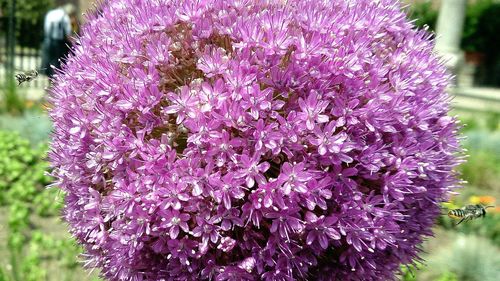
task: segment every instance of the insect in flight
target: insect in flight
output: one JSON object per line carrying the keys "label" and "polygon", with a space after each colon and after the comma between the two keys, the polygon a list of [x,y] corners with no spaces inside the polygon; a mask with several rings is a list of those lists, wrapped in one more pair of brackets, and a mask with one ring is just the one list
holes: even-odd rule
{"label": "insect in flight", "polygon": [[495,206],[485,206],[478,204],[474,205],[468,205],[463,207],[459,209],[455,209],[451,210],[448,213],[448,217],[456,219],[460,219],[460,220],[457,224],[457,225],[464,221],[468,221],[474,219],[482,217],[485,217],[486,213],[486,209]]}
{"label": "insect in flight", "polygon": [[37,78],[39,73],[36,69],[34,70],[32,70],[19,73],[15,75],[15,77],[18,83],[18,86],[22,84],[24,82],[29,82]]}

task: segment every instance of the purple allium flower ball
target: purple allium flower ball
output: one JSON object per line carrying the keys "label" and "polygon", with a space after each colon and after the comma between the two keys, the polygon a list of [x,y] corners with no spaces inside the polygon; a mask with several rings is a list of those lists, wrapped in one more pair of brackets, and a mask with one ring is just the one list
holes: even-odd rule
{"label": "purple allium flower ball", "polygon": [[459,183],[453,169],[460,161],[456,119],[447,116],[450,98],[445,91],[451,79],[441,61],[433,55],[431,36],[408,22],[398,2],[393,0],[209,0],[185,1],[163,0],[111,0],[102,5],[101,11],[91,16],[52,89],[50,113],[55,125],[50,157],[56,184],[66,192],[64,215],[74,235],[85,248],[88,266],[100,268],[103,277],[111,280],[394,280],[400,265],[418,260],[419,246],[440,213],[439,205]]}

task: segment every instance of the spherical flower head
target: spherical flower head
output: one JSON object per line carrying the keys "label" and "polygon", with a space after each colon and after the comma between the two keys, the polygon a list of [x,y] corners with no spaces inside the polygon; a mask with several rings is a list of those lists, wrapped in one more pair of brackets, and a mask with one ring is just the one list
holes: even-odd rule
{"label": "spherical flower head", "polygon": [[57,74],[50,98],[54,131],[50,155],[56,184],[66,192],[64,215],[72,233],[85,248],[88,266],[97,268],[109,280],[393,280],[400,266],[418,259],[419,245],[425,236],[431,235],[431,226],[440,213],[439,206],[458,183],[453,168],[460,162],[456,120],[447,116],[450,98],[445,91],[451,79],[441,61],[432,54],[432,37],[409,23],[395,0],[288,0],[207,0],[185,1],[159,0],[107,0],[99,12],[90,17],[63,69]]}

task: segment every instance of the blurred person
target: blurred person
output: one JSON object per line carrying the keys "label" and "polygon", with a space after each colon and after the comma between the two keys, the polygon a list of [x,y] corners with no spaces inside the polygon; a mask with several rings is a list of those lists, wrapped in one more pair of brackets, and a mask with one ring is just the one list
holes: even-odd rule
{"label": "blurred person", "polygon": [[43,73],[50,77],[54,76],[54,71],[53,67],[60,68],[62,59],[69,53],[71,43],[70,38],[73,32],[72,18],[76,18],[76,7],[72,4],[69,3],[49,11],[45,17],[44,24],[44,40],[42,44],[42,64],[41,69]]}

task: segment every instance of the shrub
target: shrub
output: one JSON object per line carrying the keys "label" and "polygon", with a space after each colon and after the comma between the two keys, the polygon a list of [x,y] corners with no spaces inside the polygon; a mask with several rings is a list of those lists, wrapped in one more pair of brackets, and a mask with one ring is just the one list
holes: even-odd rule
{"label": "shrub", "polygon": [[50,182],[49,178],[44,173],[48,167],[47,163],[42,159],[46,152],[47,147],[42,145],[33,150],[28,140],[22,138],[16,133],[0,131],[0,204],[6,204],[8,201],[17,200],[29,202],[34,198],[42,194],[46,184]]}
{"label": "shrub", "polygon": [[[400,279],[402,281],[407,281],[426,280],[425,277],[421,279],[420,275],[422,271],[421,270],[425,271],[427,269],[426,265],[419,263],[415,265],[410,267],[406,267],[406,266],[402,268],[402,273]],[[447,271],[443,271],[440,276],[435,276],[434,280],[439,281],[459,281],[454,273]],[[423,275],[425,276],[425,272]]]}
{"label": "shrub", "polygon": [[495,2],[488,6],[479,17],[477,25],[477,36],[483,39],[482,40],[484,49],[478,51],[484,52],[485,58],[483,67],[479,69],[478,76],[482,78],[485,85],[496,87],[500,87],[500,52],[498,49],[490,46],[497,46],[500,44],[500,40],[498,36],[498,31],[500,28],[500,2],[494,1]]}
{"label": "shrub", "polygon": [[101,12],[90,18],[74,51],[54,83],[51,96],[54,133],[49,155],[57,185],[67,192],[64,212],[73,234],[85,246],[89,264],[100,267],[104,276],[111,280],[253,280],[348,280],[392,280],[401,263],[410,263],[416,256],[423,237],[431,234],[431,227],[440,212],[439,205],[456,184],[456,176],[452,170],[458,162],[455,153],[460,151],[454,118],[448,117],[449,97],[444,93],[450,78],[441,62],[433,56],[429,35],[408,23],[396,0],[326,1],[261,1],[143,1],[117,0],[105,2]]}
{"label": "shrub", "polygon": [[435,33],[438,15],[438,11],[433,6],[433,1],[422,1],[418,2],[412,4],[409,8],[408,13],[410,18],[415,20],[416,26],[423,28],[427,25],[431,31]]}
{"label": "shrub", "polygon": [[465,180],[472,185],[478,187],[491,190],[494,189],[498,189],[500,186],[499,179],[500,181],[500,164],[499,166],[500,157],[496,157],[492,152],[494,151],[482,150],[471,150],[467,162],[460,166],[460,170]]}
{"label": "shrub", "polygon": [[[496,131],[500,132],[500,112],[494,112],[490,114],[489,114],[486,121],[487,128],[491,131],[495,132]],[[499,13],[500,15],[500,12]]]}
{"label": "shrub", "polygon": [[9,270],[2,262],[0,269],[0,280],[22,280],[31,281],[45,280],[54,275],[46,269],[48,262],[53,262],[58,266],[58,270],[66,268],[74,268],[77,263],[76,256],[82,250],[75,246],[73,240],[56,238],[49,234],[37,230],[35,223],[43,217],[56,217],[60,215],[61,202],[63,197],[59,189],[45,189],[50,180],[45,174],[48,168],[48,163],[44,160],[47,146],[41,145],[35,148],[25,139],[21,138],[18,133],[0,131],[0,206],[7,210],[7,227],[1,230],[7,230],[7,251],[2,252],[3,257],[9,260],[10,266]]}
{"label": "shrub", "polygon": [[469,155],[466,162],[459,166],[459,170],[464,178],[470,185],[487,190],[500,190],[500,148],[498,144],[500,141],[500,134],[479,130],[477,131],[471,131],[467,132],[467,137],[464,142],[464,145],[468,150]]}
{"label": "shrub", "polygon": [[484,20],[483,15],[492,5],[492,0],[479,0],[471,2],[467,4],[465,19],[462,38],[461,46],[465,51],[474,52],[484,52],[486,48],[490,47],[484,43],[489,39],[485,37],[481,27],[484,24],[480,22]]}

